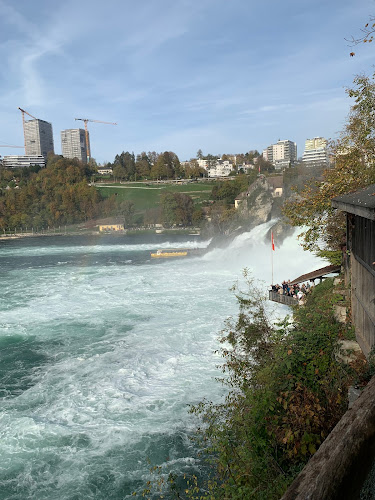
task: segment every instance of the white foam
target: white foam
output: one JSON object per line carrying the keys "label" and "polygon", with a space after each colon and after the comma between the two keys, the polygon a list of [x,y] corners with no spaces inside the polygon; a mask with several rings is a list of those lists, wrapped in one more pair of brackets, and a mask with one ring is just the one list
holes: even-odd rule
{"label": "white foam", "polygon": [[[185,248],[189,249],[196,248],[205,248],[210,242],[210,240],[206,241],[197,239],[197,240],[180,241],[176,242],[166,241],[158,243],[118,244],[114,245],[108,244],[98,244],[70,246],[66,246],[48,245],[48,240],[45,246],[22,246],[17,248],[17,246],[4,246],[0,247],[0,255],[23,256],[62,255],[79,254],[95,255],[104,253],[108,254],[116,252],[151,251],[157,248],[163,249],[166,248]],[[62,260],[61,264],[66,263]]]}
{"label": "white foam", "polygon": [[[148,472],[147,456],[152,446],[161,446],[162,438],[190,430],[195,422],[187,411],[187,406],[204,398],[218,400],[225,391],[214,379],[222,374],[217,367],[221,359],[214,351],[218,346],[217,336],[227,316],[237,313],[235,300],[229,289],[235,280],[240,279],[243,267],[251,267],[256,277],[270,282],[270,246],[263,242],[262,235],[269,229],[269,223],[240,236],[227,248],[214,250],[202,257],[180,261],[166,261],[156,265],[150,262],[141,265],[80,267],[67,264],[55,267],[14,271],[3,278],[2,293],[10,306],[0,310],[0,323],[4,336],[19,335],[33,340],[36,350],[46,356],[46,361],[34,378],[35,383],[16,398],[6,401],[0,414],[4,436],[0,443],[0,452],[5,468],[19,466],[19,483],[33,485],[35,481],[45,481],[46,498],[65,498],[55,493],[56,483],[66,494],[66,499],[82,489],[86,481],[106,464],[116,480],[125,477],[140,479]],[[274,253],[275,269],[279,280],[301,274],[311,265],[312,255],[301,253],[294,239],[290,238]],[[119,251],[119,246],[103,246],[91,252]],[[45,480],[35,473],[38,463],[45,464]],[[53,250],[63,254],[68,249],[61,247]],[[77,445],[82,435],[86,445]],[[36,250],[19,248],[18,253]],[[87,251],[87,247],[80,247],[76,252]],[[291,276],[284,276],[286,268]]]}

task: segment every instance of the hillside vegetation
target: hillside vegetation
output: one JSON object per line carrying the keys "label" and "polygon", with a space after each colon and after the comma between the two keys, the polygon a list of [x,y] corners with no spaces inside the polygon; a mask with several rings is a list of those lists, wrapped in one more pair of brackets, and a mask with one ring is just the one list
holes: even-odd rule
{"label": "hillside vegetation", "polygon": [[76,160],[70,160],[57,156],[51,156],[45,168],[41,169],[33,167],[21,169],[17,171],[2,170],[0,197],[0,228],[4,230],[11,228],[39,228],[72,223],[93,218],[103,213],[108,214],[113,210],[113,202],[103,201],[97,190],[89,185],[88,181],[92,173],[89,167]]}
{"label": "hillside vegetation", "polygon": [[[223,375],[222,382],[229,390],[227,397],[219,404],[204,401],[191,410],[201,417],[202,424],[196,435],[196,444],[201,450],[201,459],[210,463],[208,477],[168,478],[177,498],[205,499],[279,499],[286,489],[336,424],[347,409],[347,389],[350,384],[362,385],[366,383],[373,371],[364,358],[348,365],[343,364],[338,356],[340,339],[353,339],[351,326],[336,321],[332,307],[341,297],[334,293],[333,279],[328,279],[314,288],[308,296],[306,306],[293,309],[293,316],[276,325],[267,316],[264,297],[245,273],[246,285],[244,291],[237,286],[233,288],[239,307],[238,316],[227,324],[220,337]],[[145,491],[146,496],[153,492],[151,487]]]}

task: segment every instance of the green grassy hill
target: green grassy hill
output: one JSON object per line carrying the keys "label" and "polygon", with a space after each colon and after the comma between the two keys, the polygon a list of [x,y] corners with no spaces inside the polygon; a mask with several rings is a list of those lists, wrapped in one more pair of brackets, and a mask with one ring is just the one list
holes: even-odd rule
{"label": "green grassy hill", "polygon": [[183,193],[187,194],[193,198],[195,204],[199,204],[209,199],[213,185],[212,181],[205,183],[175,184],[151,184],[139,183],[117,184],[96,185],[95,186],[105,199],[115,194],[119,202],[126,200],[133,202],[137,213],[158,207],[160,202],[160,196],[167,191]]}

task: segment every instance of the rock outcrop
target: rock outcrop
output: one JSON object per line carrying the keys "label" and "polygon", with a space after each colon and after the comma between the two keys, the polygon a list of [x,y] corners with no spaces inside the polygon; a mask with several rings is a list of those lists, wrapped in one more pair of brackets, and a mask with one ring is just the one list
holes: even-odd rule
{"label": "rock outcrop", "polygon": [[[282,219],[281,209],[284,197],[279,195],[275,196],[275,183],[269,180],[274,178],[268,178],[264,175],[260,175],[253,184],[250,185],[247,191],[242,193],[237,197],[236,202],[237,217],[230,228],[226,230],[225,234],[215,235],[211,243],[210,247],[217,246],[223,247],[230,243],[237,235],[249,231],[255,227],[272,219],[278,219],[272,229],[275,237],[277,246],[281,244],[284,238],[292,234],[294,229]],[[267,232],[266,239],[270,239],[270,234]]]}

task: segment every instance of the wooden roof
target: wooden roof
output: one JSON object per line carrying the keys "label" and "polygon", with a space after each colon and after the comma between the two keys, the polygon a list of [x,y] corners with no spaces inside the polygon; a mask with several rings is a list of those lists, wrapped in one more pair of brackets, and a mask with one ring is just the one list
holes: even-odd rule
{"label": "wooden roof", "polygon": [[325,267],[324,267],[309,273],[302,275],[290,282],[291,285],[315,279],[321,278],[326,275],[333,273],[337,273],[341,271],[340,270],[341,266],[334,265],[330,265]]}
{"label": "wooden roof", "polygon": [[274,176],[270,177],[267,177],[267,181],[269,184],[273,189],[282,188],[283,186],[283,176]]}
{"label": "wooden roof", "polygon": [[375,183],[365,188],[354,193],[347,194],[333,198],[332,201],[332,207],[362,217],[372,220],[375,220]]}

